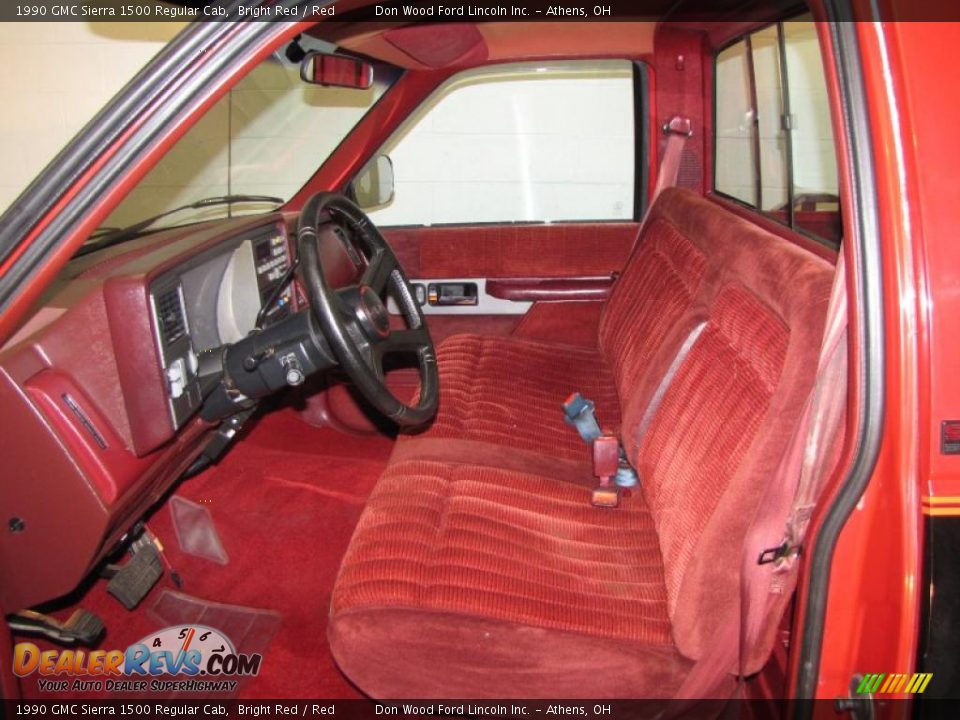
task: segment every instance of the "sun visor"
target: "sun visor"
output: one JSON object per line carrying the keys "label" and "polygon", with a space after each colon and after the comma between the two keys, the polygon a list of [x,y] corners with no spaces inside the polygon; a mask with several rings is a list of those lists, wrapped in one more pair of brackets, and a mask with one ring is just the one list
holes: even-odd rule
{"label": "sun visor", "polygon": [[443,24],[440,28],[431,24],[406,26],[389,30],[383,36],[385,40],[417,62],[434,69],[479,64],[487,60],[489,51],[483,36],[474,24],[466,23]]}

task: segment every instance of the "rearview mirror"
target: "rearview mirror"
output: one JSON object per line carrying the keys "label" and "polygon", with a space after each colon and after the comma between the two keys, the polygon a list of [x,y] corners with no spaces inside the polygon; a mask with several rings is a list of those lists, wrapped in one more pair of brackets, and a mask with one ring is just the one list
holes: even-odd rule
{"label": "rearview mirror", "polygon": [[355,203],[362,209],[371,209],[386,205],[393,200],[395,190],[394,185],[393,163],[387,155],[379,155],[362,170],[349,186],[348,194]]}
{"label": "rearview mirror", "polygon": [[369,89],[373,83],[374,72],[373,65],[356,58],[340,55],[335,55],[319,52],[310,52],[302,59],[300,74],[303,81],[313,84],[336,87],[360,89]]}

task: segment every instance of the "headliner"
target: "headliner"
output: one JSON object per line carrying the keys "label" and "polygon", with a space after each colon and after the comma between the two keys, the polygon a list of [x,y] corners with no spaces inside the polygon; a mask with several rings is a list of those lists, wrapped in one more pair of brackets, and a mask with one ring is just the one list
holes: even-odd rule
{"label": "headliner", "polygon": [[374,19],[371,0],[342,0],[336,4],[337,18],[319,23],[310,33],[336,44],[348,51],[414,70],[469,67],[490,62],[571,58],[619,58],[646,59],[652,55],[656,28],[667,23],[677,29],[702,32],[706,43],[715,47],[753,26],[787,16],[798,9],[798,0],[637,0],[632,5],[633,14],[629,20],[528,22],[480,21],[422,22],[386,21]]}

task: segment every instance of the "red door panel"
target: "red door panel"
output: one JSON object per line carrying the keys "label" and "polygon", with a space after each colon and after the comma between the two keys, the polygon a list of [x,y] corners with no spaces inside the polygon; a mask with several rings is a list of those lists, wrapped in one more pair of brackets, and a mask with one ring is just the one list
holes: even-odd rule
{"label": "red door panel", "polygon": [[454,277],[523,278],[593,277],[607,275],[622,268],[638,231],[638,223],[616,223],[448,226],[381,228],[384,235],[394,248],[409,277],[422,279]]}

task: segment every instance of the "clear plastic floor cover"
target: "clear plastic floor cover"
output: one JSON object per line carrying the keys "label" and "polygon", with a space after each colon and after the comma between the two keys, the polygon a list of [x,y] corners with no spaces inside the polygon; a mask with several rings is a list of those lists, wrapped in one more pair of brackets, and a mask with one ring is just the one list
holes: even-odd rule
{"label": "clear plastic floor cover", "polygon": [[[156,597],[147,615],[161,627],[198,625],[216,629],[232,641],[236,652],[247,654],[258,653],[265,657],[271,641],[280,627],[282,616],[276,611],[232,605],[205,600],[172,590],[164,588]],[[235,696],[250,678],[245,678],[238,684],[236,692],[217,695],[223,697]],[[192,693],[172,693],[166,697],[189,697]]]}
{"label": "clear plastic floor cover", "polygon": [[224,548],[209,510],[202,505],[178,496],[173,496],[169,502],[170,511],[176,536],[181,550],[187,554],[206,559],[220,565],[228,565],[229,558]]}

